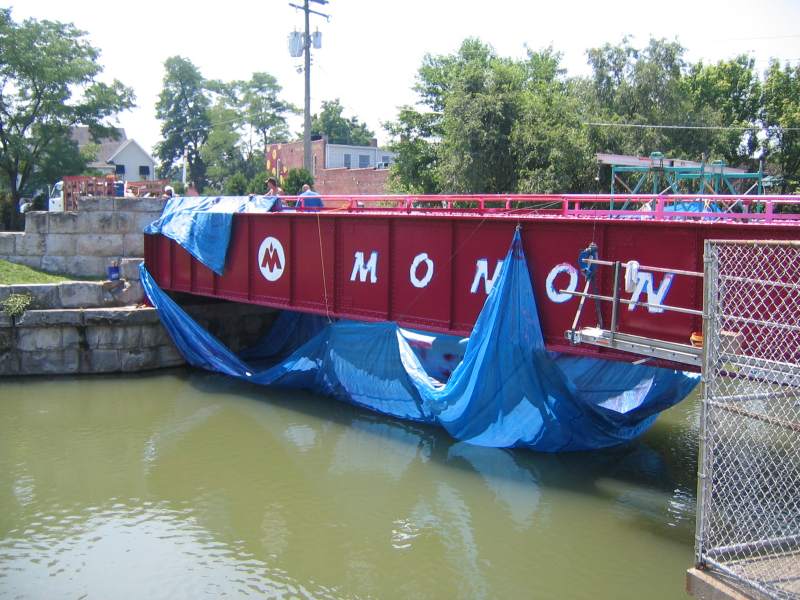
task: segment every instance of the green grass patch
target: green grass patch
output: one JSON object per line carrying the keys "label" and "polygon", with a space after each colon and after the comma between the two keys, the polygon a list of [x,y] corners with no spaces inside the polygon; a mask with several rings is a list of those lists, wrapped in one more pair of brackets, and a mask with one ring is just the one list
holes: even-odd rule
{"label": "green grass patch", "polygon": [[42,272],[28,267],[0,260],[0,285],[25,284],[55,283],[70,280],[68,277]]}

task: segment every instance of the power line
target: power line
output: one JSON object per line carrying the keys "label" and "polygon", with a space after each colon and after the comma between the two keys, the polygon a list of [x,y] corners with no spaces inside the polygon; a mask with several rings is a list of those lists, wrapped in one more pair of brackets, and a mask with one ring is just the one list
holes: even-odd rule
{"label": "power line", "polygon": [[788,35],[765,36],[745,37],[723,38],[719,38],[708,40],[711,41],[717,42],[726,41],[740,41],[763,40],[784,39],[795,38],[799,38],[800,34],[786,34]]}
{"label": "power line", "polygon": [[[630,128],[651,129],[688,130],[725,130],[740,131],[759,130],[763,128],[757,125],[751,126],[721,126],[699,125],[668,125],[646,124],[621,123],[609,122],[582,122],[581,124],[585,126]],[[800,131],[800,127],[783,127],[782,131]]]}

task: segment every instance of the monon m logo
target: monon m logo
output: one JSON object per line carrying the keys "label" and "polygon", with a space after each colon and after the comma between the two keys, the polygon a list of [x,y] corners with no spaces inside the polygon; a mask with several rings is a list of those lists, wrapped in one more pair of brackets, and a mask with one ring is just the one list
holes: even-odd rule
{"label": "monon m logo", "polygon": [[285,257],[284,250],[280,241],[272,237],[266,237],[262,242],[259,248],[258,255],[258,264],[261,272],[265,279],[269,281],[275,281],[279,279],[284,272],[285,264]]}

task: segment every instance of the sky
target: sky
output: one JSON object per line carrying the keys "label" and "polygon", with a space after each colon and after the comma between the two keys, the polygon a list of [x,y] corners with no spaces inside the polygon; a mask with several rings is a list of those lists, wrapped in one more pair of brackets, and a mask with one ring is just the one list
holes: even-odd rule
{"label": "sky", "polygon": [[[312,51],[311,84],[312,113],[318,111],[322,101],[340,98],[346,117],[356,116],[374,131],[382,145],[390,140],[380,124],[396,117],[398,107],[418,100],[411,87],[425,54],[453,54],[466,37],[477,37],[492,46],[500,56],[524,58],[526,50],[550,46],[563,54],[563,65],[570,75],[588,75],[585,50],[632,35],[633,44],[645,46],[650,36],[678,41],[686,48],[689,61],[717,62],[745,52],[753,57],[760,72],[772,58],[800,64],[800,0],[705,0],[657,2],[618,0],[593,1],[561,0],[548,2],[501,0],[482,2],[443,0],[408,0],[397,2],[374,0],[331,0],[324,6],[312,1],[311,8],[331,15],[329,20],[312,15],[310,29],[322,32],[322,49]],[[127,4],[94,1],[28,0],[11,5],[14,21],[30,18],[70,22],[87,33],[87,40],[101,51],[102,80],[118,79],[136,92],[137,108],[119,115],[117,123],[149,152],[160,139],[160,124],[155,115],[155,104],[162,87],[165,59],[178,54],[194,63],[205,78],[226,80],[249,79],[253,72],[265,71],[276,77],[282,88],[281,98],[303,108],[302,60],[289,57],[288,34],[303,27],[302,12],[291,7],[288,0],[200,2],[138,0]],[[293,134],[302,134],[302,116],[289,121]]]}

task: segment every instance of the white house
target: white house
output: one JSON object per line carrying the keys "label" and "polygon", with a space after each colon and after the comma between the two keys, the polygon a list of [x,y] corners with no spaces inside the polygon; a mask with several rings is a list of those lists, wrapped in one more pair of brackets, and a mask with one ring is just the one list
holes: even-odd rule
{"label": "white house", "polygon": [[377,147],[377,141],[374,145],[366,146],[359,146],[328,143],[325,148],[325,168],[387,168],[395,159],[395,153]]}
{"label": "white house", "polygon": [[92,140],[88,127],[75,127],[72,131],[72,139],[82,148],[91,142],[98,145],[96,161],[89,163],[89,167],[100,171],[104,174],[115,174],[118,179],[132,182],[155,179],[155,160],[133,139],[127,139],[124,129],[117,128],[118,139],[102,138],[96,141]]}

